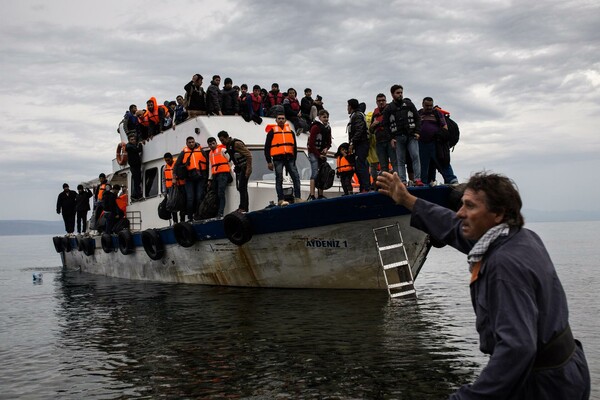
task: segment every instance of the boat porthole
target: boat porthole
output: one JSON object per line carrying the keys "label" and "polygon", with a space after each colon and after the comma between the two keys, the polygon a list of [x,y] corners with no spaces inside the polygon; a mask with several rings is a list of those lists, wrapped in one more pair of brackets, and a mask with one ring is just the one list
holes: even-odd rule
{"label": "boat porthole", "polygon": [[232,243],[240,246],[248,242],[252,237],[252,226],[250,221],[246,214],[238,212],[233,212],[226,215],[223,220],[225,234]]}
{"label": "boat porthole", "polygon": [[143,246],[148,256],[153,260],[159,260],[163,258],[164,254],[164,245],[160,236],[158,232],[154,229],[148,229],[143,231],[141,237]]}
{"label": "boat porthole", "polygon": [[197,239],[195,230],[192,225],[188,222],[181,222],[174,225],[173,228],[174,235],[177,243],[183,247],[189,247],[193,246]]}
{"label": "boat porthole", "polygon": [[118,234],[119,249],[122,254],[126,255],[134,253],[135,247],[132,233],[128,230],[121,230]]}
{"label": "boat porthole", "polygon": [[113,240],[112,235],[111,235],[107,233],[103,233],[101,237],[101,244],[102,248],[105,253],[109,253],[113,251]]}

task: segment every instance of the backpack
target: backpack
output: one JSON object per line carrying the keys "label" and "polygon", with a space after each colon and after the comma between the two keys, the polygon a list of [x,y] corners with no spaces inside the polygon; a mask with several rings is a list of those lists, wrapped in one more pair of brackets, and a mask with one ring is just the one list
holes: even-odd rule
{"label": "backpack", "polygon": [[[448,148],[452,148],[459,142],[460,136],[460,131],[458,125],[455,121],[450,118],[450,114],[444,112],[443,114],[447,124],[448,132]],[[439,114],[435,113],[437,119],[439,124]],[[438,109],[437,112],[443,112]]]}
{"label": "backpack", "polygon": [[317,177],[315,181],[315,188],[325,190],[332,187],[335,176],[335,171],[333,170],[328,162],[323,162],[319,167],[318,173]]}

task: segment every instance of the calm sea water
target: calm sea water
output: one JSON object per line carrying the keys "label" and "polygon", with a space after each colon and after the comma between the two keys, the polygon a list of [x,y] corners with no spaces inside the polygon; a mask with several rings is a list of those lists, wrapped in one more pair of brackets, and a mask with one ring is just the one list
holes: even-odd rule
{"label": "calm sea water", "polygon": [[[465,257],[451,249],[433,249],[427,263],[417,280],[418,300],[389,300],[383,293],[359,291],[244,289],[136,282],[61,270],[59,256],[54,252],[50,237],[44,236],[0,237],[0,399],[49,399],[200,398],[213,399],[443,399],[459,386],[473,380],[488,359],[479,353],[469,295]],[[583,342],[592,375],[592,398],[600,398],[600,324],[598,264],[600,237],[600,222],[528,224],[544,238],[568,295],[573,333]],[[32,273],[43,272],[42,284],[33,284]]]}

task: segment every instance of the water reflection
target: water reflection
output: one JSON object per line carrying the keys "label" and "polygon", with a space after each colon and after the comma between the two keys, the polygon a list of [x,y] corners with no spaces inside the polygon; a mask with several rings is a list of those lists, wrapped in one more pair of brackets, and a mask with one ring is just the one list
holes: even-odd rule
{"label": "water reflection", "polygon": [[443,398],[461,384],[472,380],[479,365],[465,361],[460,339],[447,333],[443,310],[435,301],[425,300],[390,303],[384,293],[353,291],[250,289],[226,288],[127,281],[71,271],[57,275],[60,332],[65,349],[61,373],[70,374],[73,382],[65,397],[122,396],[216,398],[403,398]]}

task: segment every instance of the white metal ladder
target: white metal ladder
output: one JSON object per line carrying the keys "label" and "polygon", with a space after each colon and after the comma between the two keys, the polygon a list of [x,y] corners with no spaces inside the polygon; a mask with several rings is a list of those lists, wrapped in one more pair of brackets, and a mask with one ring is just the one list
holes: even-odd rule
{"label": "white metal ladder", "polygon": [[412,270],[409,263],[400,228],[398,223],[395,224],[373,229],[374,236],[385,281],[389,295],[392,298],[411,295],[417,297]]}

